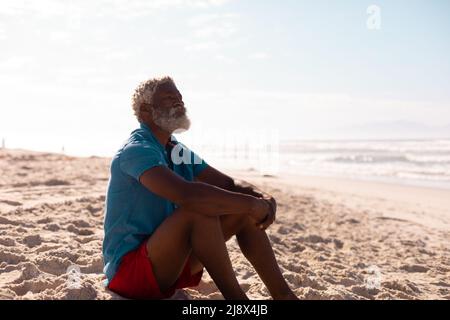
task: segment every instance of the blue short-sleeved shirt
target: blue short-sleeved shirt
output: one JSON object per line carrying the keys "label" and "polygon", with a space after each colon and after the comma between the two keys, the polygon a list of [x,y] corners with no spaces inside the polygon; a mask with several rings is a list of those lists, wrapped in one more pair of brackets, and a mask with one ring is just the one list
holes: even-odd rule
{"label": "blue short-sleeved shirt", "polygon": [[149,127],[141,122],[140,128],[132,132],[129,138],[113,157],[110,168],[111,172],[106,197],[106,207],[104,225],[105,234],[103,244],[104,271],[109,282],[111,281],[116,272],[122,257],[128,252],[135,249],[154,232],[164,219],[170,215],[176,207],[175,204],[153,193],[142,185],[139,181],[140,176],[147,170],[157,166],[166,166],[185,179],[191,181],[208,165],[205,161],[171,136],[171,140],[176,146],[177,156],[170,166],[170,155],[153,134]]}

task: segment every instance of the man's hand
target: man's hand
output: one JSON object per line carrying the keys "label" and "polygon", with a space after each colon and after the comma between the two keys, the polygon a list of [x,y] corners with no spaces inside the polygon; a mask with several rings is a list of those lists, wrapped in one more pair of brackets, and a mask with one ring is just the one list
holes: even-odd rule
{"label": "man's hand", "polygon": [[271,196],[267,194],[264,194],[262,198],[260,199],[262,199],[269,204],[270,208],[269,212],[267,214],[265,219],[256,225],[262,230],[265,230],[275,221],[276,217],[276,213],[277,207],[276,200]]}
{"label": "man's hand", "polygon": [[277,205],[275,199],[270,195],[260,190],[255,186],[245,181],[234,179],[214,168],[208,165],[196,178],[196,180],[209,184],[234,192],[250,195],[262,200],[266,204],[259,204],[259,213],[250,214],[260,228],[264,230],[275,221]]}

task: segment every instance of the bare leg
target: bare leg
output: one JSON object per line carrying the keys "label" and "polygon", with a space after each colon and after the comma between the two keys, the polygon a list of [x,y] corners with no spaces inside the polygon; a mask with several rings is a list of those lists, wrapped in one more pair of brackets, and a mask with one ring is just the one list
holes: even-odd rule
{"label": "bare leg", "polygon": [[223,295],[227,299],[247,299],[236,278],[228,254],[221,228],[221,225],[218,217],[211,217],[186,210],[182,208],[178,208],[167,218],[163,222],[151,236],[147,243],[148,255],[152,263],[155,277],[162,291],[166,291],[178,278],[192,250],[192,252],[205,267]]}
{"label": "bare leg", "polygon": [[[244,215],[222,215],[220,218],[223,234],[226,241],[236,234],[239,246],[244,255],[254,267],[256,271],[268,289],[274,299],[298,299],[289,287],[284,278],[279,268],[269,240],[265,231],[262,231],[255,227],[253,221]],[[200,261],[192,254],[190,260],[191,272],[194,274],[200,271],[203,267]]]}
{"label": "bare leg", "polygon": [[254,267],[256,271],[268,289],[273,299],[298,299],[289,287],[284,278],[280,270],[270,243],[270,241],[265,231],[257,228],[250,220],[236,235],[238,243],[244,255]]}
{"label": "bare leg", "polygon": [[[234,215],[222,215],[219,217],[222,231],[225,242],[232,238],[237,233],[245,226],[249,219],[245,216],[236,214]],[[196,258],[194,254],[191,254],[189,258],[191,273],[193,276],[204,268],[203,264]]]}

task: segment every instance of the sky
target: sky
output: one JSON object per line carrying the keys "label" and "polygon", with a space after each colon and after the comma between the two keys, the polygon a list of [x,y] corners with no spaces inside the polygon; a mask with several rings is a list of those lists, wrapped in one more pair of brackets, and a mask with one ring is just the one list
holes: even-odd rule
{"label": "sky", "polygon": [[171,75],[183,96],[192,124],[190,131],[180,134],[179,140],[195,144],[224,142],[225,137],[236,139],[258,135],[277,135],[281,140],[396,137],[400,135],[420,137],[450,133],[450,22],[450,2],[445,0],[333,1],[179,0],[0,0],[0,138],[5,139],[6,147],[58,151],[81,155],[111,155],[138,125],[131,110],[130,97],[139,82],[156,76]]}

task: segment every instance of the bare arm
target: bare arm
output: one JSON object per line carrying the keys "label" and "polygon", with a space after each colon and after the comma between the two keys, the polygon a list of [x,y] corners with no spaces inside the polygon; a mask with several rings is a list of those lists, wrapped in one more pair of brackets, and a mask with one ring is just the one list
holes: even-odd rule
{"label": "bare arm", "polygon": [[243,180],[238,180],[231,177],[210,166],[208,166],[197,176],[196,180],[225,189],[230,191],[248,195],[258,198],[266,200],[271,206],[271,211],[266,220],[261,223],[261,228],[265,229],[276,220],[276,213],[277,207],[276,200],[269,194],[259,189],[255,186]]}
{"label": "bare arm", "polygon": [[196,180],[202,182],[219,187],[223,189],[244,194],[250,195],[258,198],[262,198],[268,194],[260,190],[255,186],[243,180],[235,179],[229,176],[210,166],[208,166],[197,176]]}
{"label": "bare arm", "polygon": [[184,179],[165,167],[154,167],[144,172],[140,178],[140,182],[148,189],[154,193],[175,203],[180,206],[185,207],[202,214],[209,215],[238,214],[248,214],[253,217],[256,221],[261,221],[267,214],[270,208],[265,201],[251,195],[234,192],[216,186],[201,182],[191,182]]}

